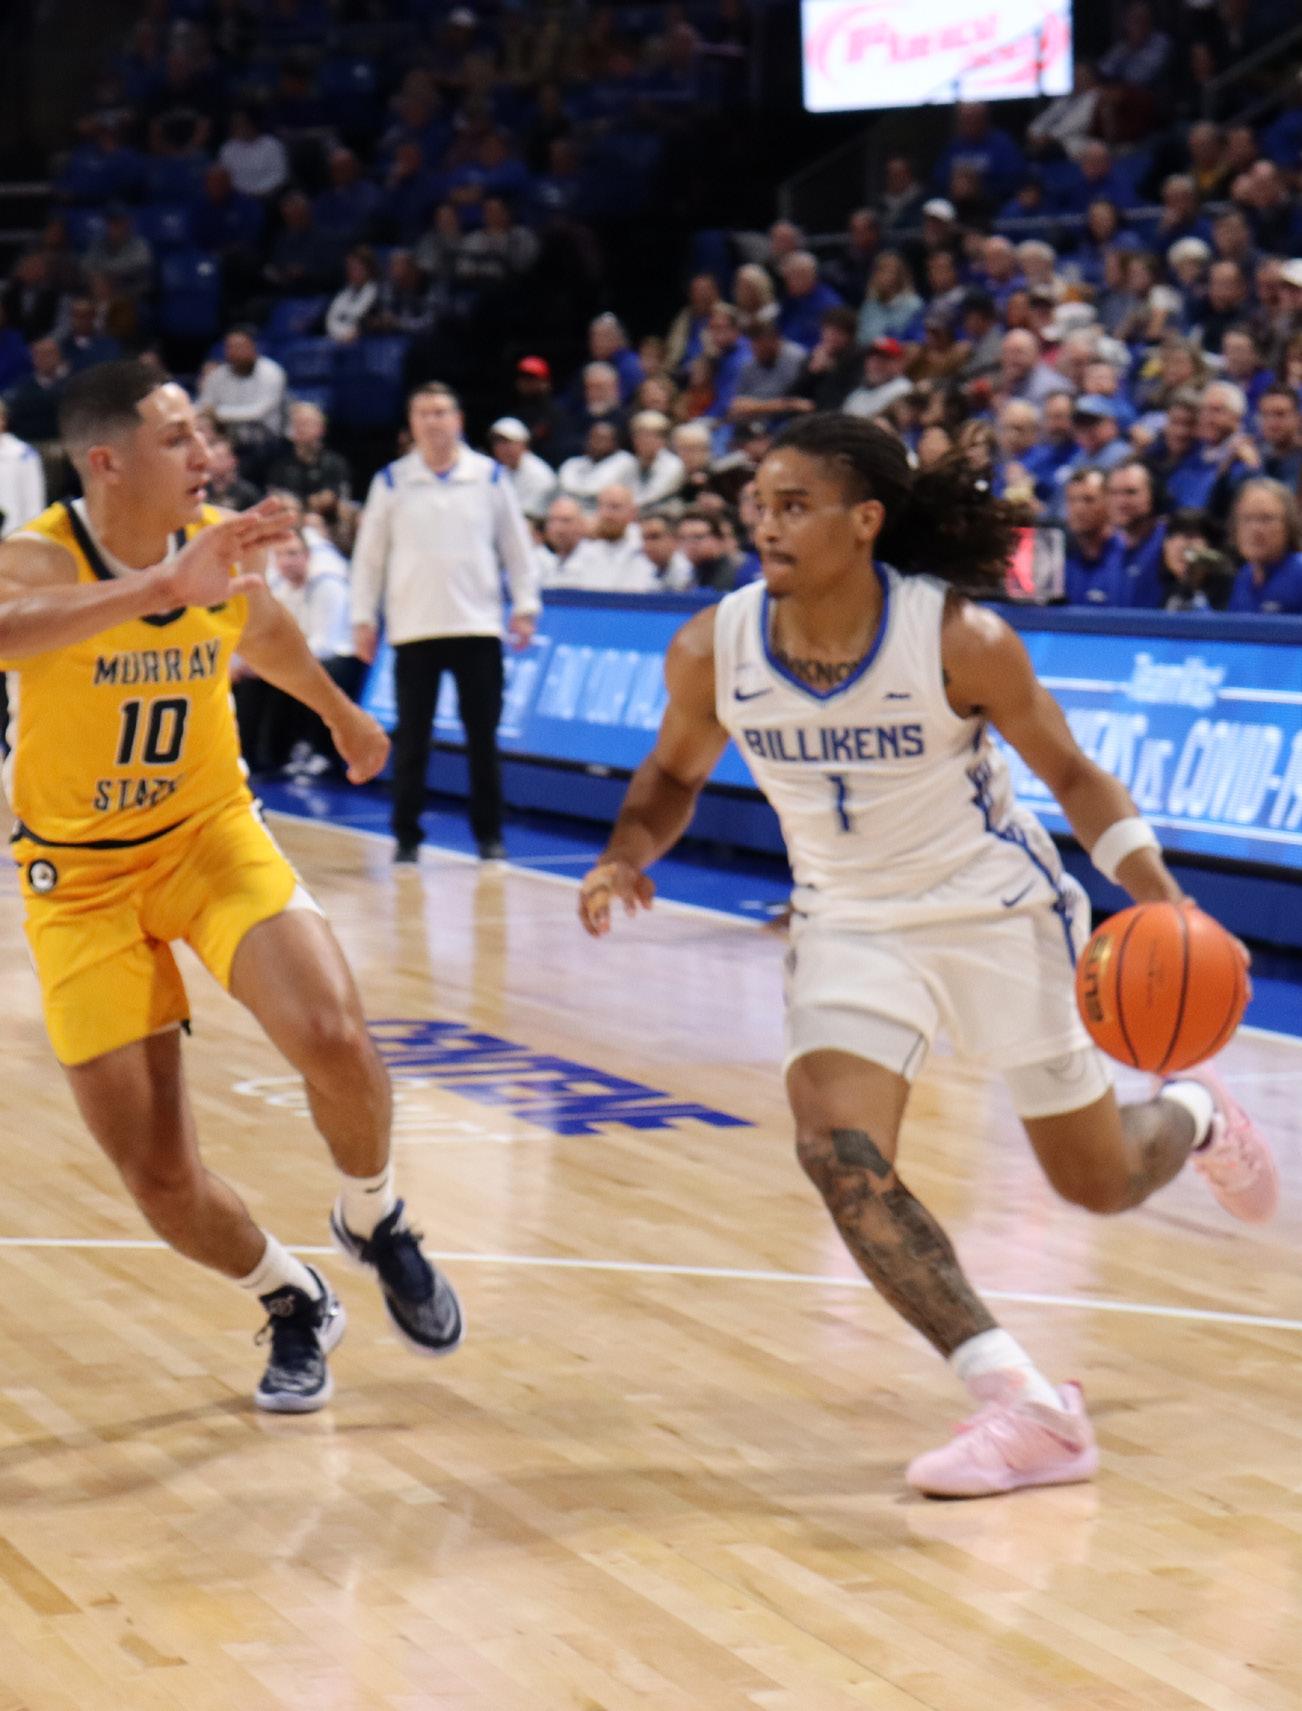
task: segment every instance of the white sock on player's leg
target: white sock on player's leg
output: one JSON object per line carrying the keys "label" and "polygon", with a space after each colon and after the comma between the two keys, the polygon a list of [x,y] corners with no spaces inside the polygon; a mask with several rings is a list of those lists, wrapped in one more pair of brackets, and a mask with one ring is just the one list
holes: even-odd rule
{"label": "white sock on player's leg", "polygon": [[1204,1146],[1209,1139],[1216,1105],[1208,1088],[1198,1081],[1176,1079],[1166,1082],[1157,1097],[1179,1105],[1189,1113],[1195,1124],[1194,1150]]}
{"label": "white sock on player's leg", "polygon": [[245,1277],[237,1280],[239,1287],[259,1297],[267,1295],[287,1286],[291,1286],[302,1291],[314,1301],[320,1293],[315,1279],[304,1263],[288,1252],[275,1237],[264,1232],[266,1243],[263,1255],[257,1266]]}
{"label": "white sock on player's leg", "polygon": [[995,1328],[972,1337],[958,1347],[948,1358],[949,1365],[973,1397],[980,1402],[1031,1402],[1061,1412],[1064,1407],[1057,1389],[1039,1370],[1019,1343],[1003,1329]]}
{"label": "white sock on player's leg", "polygon": [[397,1203],[394,1182],[394,1170],[391,1158],[382,1171],[371,1177],[341,1176],[342,1187],[339,1204],[339,1210],[346,1228],[351,1234],[366,1239],[370,1238],[379,1223],[393,1211]]}

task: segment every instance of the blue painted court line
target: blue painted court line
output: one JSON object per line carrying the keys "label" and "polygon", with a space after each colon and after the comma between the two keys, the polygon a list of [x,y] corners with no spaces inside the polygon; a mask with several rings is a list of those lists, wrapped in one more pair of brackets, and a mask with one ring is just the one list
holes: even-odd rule
{"label": "blue painted court line", "polygon": [[[658,863],[653,872],[658,895],[675,902],[704,907],[751,920],[764,920],[780,912],[787,902],[790,880],[786,867],[778,858],[690,843]],[[532,813],[512,814],[505,836],[510,866],[577,879],[603,846],[606,828],[591,823]],[[389,821],[387,795],[375,787],[356,789],[332,780],[297,782],[258,780],[255,788],[268,810],[387,836]],[[1302,1038],[1302,959],[1282,952],[1257,949],[1253,973],[1254,994],[1245,1019],[1254,1026]],[[477,852],[460,802],[433,797],[423,817],[428,845],[471,857]]]}

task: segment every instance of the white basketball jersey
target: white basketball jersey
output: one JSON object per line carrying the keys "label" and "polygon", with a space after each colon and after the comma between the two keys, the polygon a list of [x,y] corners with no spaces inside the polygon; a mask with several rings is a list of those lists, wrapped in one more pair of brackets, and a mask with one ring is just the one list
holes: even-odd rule
{"label": "white basketball jersey", "polygon": [[877,639],[856,671],[835,689],[817,690],[800,681],[775,659],[771,645],[771,603],[761,580],[725,597],[715,612],[716,713],[745,758],[757,785],[777,812],[796,883],[794,904],[799,913],[873,926],[896,926],[1048,905],[1065,914],[1071,901],[1054,843],[1033,815],[1015,804],[1009,772],[983,720],[959,717],[949,705],[942,677],[941,630],[947,587],[941,581],[878,567],[885,601]]}

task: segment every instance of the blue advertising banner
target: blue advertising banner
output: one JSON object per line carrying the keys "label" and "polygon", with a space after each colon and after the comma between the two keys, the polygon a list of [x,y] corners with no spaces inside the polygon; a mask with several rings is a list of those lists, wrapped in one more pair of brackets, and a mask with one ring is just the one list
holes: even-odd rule
{"label": "blue advertising banner", "polygon": [[[1082,749],[1125,783],[1170,850],[1302,871],[1302,626],[1267,620],[1182,620],[1155,614],[1118,614],[1107,622],[1060,611],[1012,612],[1042,679],[1060,701]],[[691,597],[568,596],[549,602],[533,646],[507,658],[507,692],[500,735],[503,753],[627,773],[646,755],[664,708],[663,655],[670,638],[698,603]],[[1018,794],[1054,830],[1066,830],[1065,819],[1043,785],[1012,755]],[[385,652],[371,675],[365,702],[387,726],[393,723],[391,662]],[[436,719],[436,735],[450,743],[462,740],[452,681],[445,678]],[[749,789],[751,778],[739,754],[729,746],[712,778],[715,784]]]}

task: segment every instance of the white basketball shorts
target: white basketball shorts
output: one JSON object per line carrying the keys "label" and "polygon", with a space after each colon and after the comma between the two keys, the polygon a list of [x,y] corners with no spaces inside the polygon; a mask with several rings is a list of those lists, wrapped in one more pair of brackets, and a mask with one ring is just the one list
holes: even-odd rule
{"label": "white basketball shorts", "polygon": [[883,930],[867,930],[815,918],[794,919],[786,971],[786,1068],[815,1050],[838,1050],[873,1061],[911,1081],[918,1075],[937,1032],[943,1027],[956,1051],[1003,1074],[1020,1116],[1034,1118],[1079,1109],[1096,1101],[1113,1083],[1107,1058],[1092,1043],[1079,1016],[1074,996],[1074,961],[1088,936],[1089,906],[1079,886],[1067,876],[1061,881],[1071,906],[1063,913],[1048,907]]}

